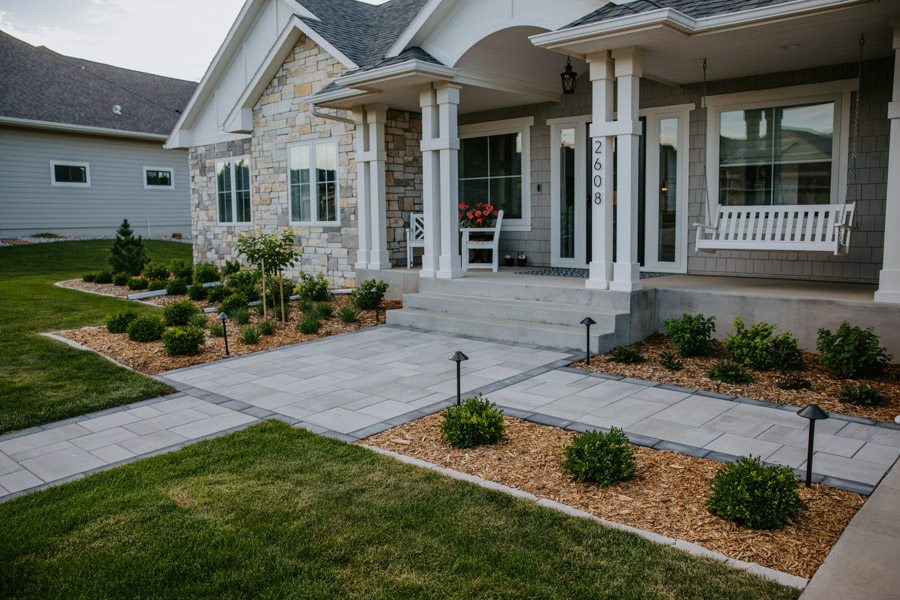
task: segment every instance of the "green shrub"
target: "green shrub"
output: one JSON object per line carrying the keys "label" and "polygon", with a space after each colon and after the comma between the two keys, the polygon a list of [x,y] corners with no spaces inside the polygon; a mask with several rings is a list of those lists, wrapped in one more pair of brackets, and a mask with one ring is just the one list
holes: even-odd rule
{"label": "green shrub", "polygon": [[316,304],[312,312],[321,319],[326,319],[331,318],[334,314],[334,310],[332,306],[329,302],[323,302]]}
{"label": "green shrub", "polygon": [[597,483],[602,487],[606,487],[614,483],[631,479],[636,468],[634,453],[627,437],[622,429],[614,427],[607,433],[590,431],[574,436],[572,443],[564,449],[563,468],[577,480]]}
{"label": "green shrub", "polygon": [[184,259],[173,259],[169,265],[169,269],[175,279],[180,279],[184,280],[186,284],[190,285],[193,281],[193,267],[192,263]]}
{"label": "green shrub", "polygon": [[784,377],[776,381],[776,386],[783,390],[794,390],[811,389],[812,385],[810,381],[801,377],[798,373],[794,372],[786,374]]}
{"label": "green shrub", "polygon": [[146,278],[140,277],[128,279],[127,285],[128,289],[133,291],[144,290],[148,288],[148,282]]}
{"label": "green shrub", "polygon": [[351,307],[343,307],[337,312],[338,316],[342,322],[347,323],[355,323],[359,321],[360,315],[359,311],[356,310]]}
{"label": "green shrub", "polygon": [[165,325],[170,326],[185,326],[189,324],[191,318],[201,311],[194,305],[192,301],[186,299],[175,302],[163,308],[162,315]]}
{"label": "green shrub", "polygon": [[207,328],[209,324],[208,318],[206,313],[200,311],[192,316],[189,321],[189,325],[192,327],[203,329]]}
{"label": "green shrub", "polygon": [[194,266],[194,281],[198,283],[206,283],[220,280],[219,272],[215,265],[207,263],[199,263]]}
{"label": "green shrub", "polygon": [[798,366],[802,359],[797,340],[788,331],[777,337],[772,336],[776,326],[763,322],[757,323],[747,329],[742,318],[738,317],[733,320],[734,331],[726,336],[724,343],[725,349],[734,361],[759,370],[765,369],[771,366],[783,371]]}
{"label": "green shrub", "polygon": [[142,316],[132,321],[127,330],[129,340],[137,342],[149,342],[159,340],[163,335],[166,329],[161,319],[155,316]]}
{"label": "green shrub", "polygon": [[301,333],[309,335],[317,332],[321,325],[320,319],[314,314],[305,314],[297,326],[297,328]]}
{"label": "green shrub", "polygon": [[250,325],[240,329],[238,333],[238,338],[244,345],[254,345],[258,343],[261,336],[260,331],[254,326]]}
{"label": "green shrub", "polygon": [[879,374],[892,358],[885,348],[879,346],[879,338],[871,327],[864,330],[857,326],[852,326],[844,320],[835,334],[824,328],[818,330],[817,349],[821,355],[819,362],[840,378],[852,378],[860,376]]}
{"label": "green shrub", "polygon": [[82,277],[83,282],[94,282],[95,279],[97,275],[97,272],[85,272]]}
{"label": "green shrub", "polygon": [[233,309],[232,311],[227,313],[234,321],[237,325],[244,325],[248,323],[250,318],[249,310],[247,306],[244,306]]}
{"label": "green shrub", "polygon": [[305,314],[309,314],[313,311],[315,307],[315,303],[309,300],[299,299],[297,302],[298,311],[299,310]]}
{"label": "green shrub", "polygon": [[190,286],[187,293],[190,299],[196,301],[200,301],[205,300],[208,296],[208,288],[198,283]]}
{"label": "green shrub", "polygon": [[168,284],[168,280],[154,279],[149,281],[148,287],[149,291],[155,291],[167,289],[166,288]]}
{"label": "green shrub", "polygon": [[350,299],[352,304],[361,310],[372,310],[378,307],[382,301],[388,288],[388,284],[382,281],[377,282],[373,279],[365,281],[357,286],[350,294]]}
{"label": "green shrub", "polygon": [[126,286],[130,276],[126,273],[116,273],[112,278],[112,283],[117,286],[121,287]]}
{"label": "green shrub", "polygon": [[692,316],[686,313],[679,319],[670,319],[663,321],[666,332],[679,354],[684,357],[710,354],[712,347],[711,333],[715,331],[715,316],[705,318],[703,314]]}
{"label": "green shrub", "polygon": [[294,293],[299,296],[301,300],[306,300],[315,302],[328,300],[329,295],[328,288],[328,284],[323,274],[319,273],[314,277],[306,273],[301,273],[299,280],[294,289]]}
{"label": "green shrub", "polygon": [[265,336],[272,335],[276,332],[277,328],[276,322],[271,320],[266,319],[257,324],[257,329],[259,330],[260,334]]}
{"label": "green shrub", "polygon": [[740,457],[736,463],[724,465],[717,473],[710,486],[710,495],[707,501],[707,508],[716,515],[745,527],[756,529],[771,529],[781,525],[801,508],[802,502],[798,493],[799,484],[790,468],[775,465],[765,466],[759,457]]}
{"label": "green shrub", "polygon": [[646,359],[640,351],[626,347],[617,347],[610,354],[610,358],[607,359],[608,362],[631,364],[638,364],[646,362]]}
{"label": "green shrub", "polygon": [[126,218],[118,228],[110,253],[109,260],[113,272],[117,273],[122,272],[126,273],[130,276],[139,276],[144,266],[149,260],[141,236],[135,238]]}
{"label": "green shrub", "polygon": [[839,395],[839,401],[842,403],[849,403],[858,406],[870,407],[882,405],[887,401],[877,388],[870,387],[863,383],[857,387],[849,384],[844,384],[844,389]]}
{"label": "green shrub", "polygon": [[240,309],[246,309],[248,303],[247,299],[243,294],[233,293],[222,301],[218,308],[218,312],[224,312],[230,316],[236,311]]}
{"label": "green shrub", "polygon": [[168,295],[182,295],[187,294],[188,289],[188,285],[186,281],[182,279],[174,279],[169,281],[166,287]]}
{"label": "green shrub", "polygon": [[107,316],[105,321],[106,327],[109,333],[119,334],[127,332],[128,327],[139,315],[134,310],[126,309]]}
{"label": "green shrub", "polygon": [[240,263],[229,261],[227,259],[225,265],[222,269],[222,276],[227,277],[236,273],[242,269]]}
{"label": "green shrub", "polygon": [[798,344],[798,340],[792,336],[790,332],[786,332],[781,335],[774,338],[769,348],[769,354],[768,367],[778,372],[783,374],[803,366],[803,354]]}
{"label": "green shrub", "polygon": [[228,276],[226,281],[228,286],[238,293],[244,294],[248,299],[248,301],[254,301],[259,298],[258,284],[260,280],[261,276],[258,270],[242,269]]}
{"label": "green shrub", "polygon": [[710,378],[719,381],[730,384],[745,384],[753,382],[753,378],[746,370],[744,366],[732,362],[726,359],[721,361],[714,366],[707,374]]}
{"label": "green shrub", "polygon": [[94,277],[94,283],[101,284],[109,284],[113,282],[113,277],[111,271],[97,271]]}
{"label": "green shrub", "polygon": [[224,337],[225,331],[222,322],[218,321],[214,321],[209,324],[209,333],[215,337]]}
{"label": "green shrub", "polygon": [[179,327],[167,331],[163,336],[163,344],[169,356],[193,356],[198,354],[200,346],[205,342],[205,335],[202,329],[194,327]]}
{"label": "green shrub", "polygon": [[210,303],[219,303],[234,293],[233,290],[225,285],[215,286],[207,287],[207,297]]}
{"label": "green shrub", "polygon": [[144,268],[143,275],[151,280],[164,280],[169,278],[170,272],[164,264],[157,262],[149,262]]}
{"label": "green shrub", "polygon": [[495,409],[495,405],[478,393],[478,396],[465,399],[460,405],[447,408],[442,414],[442,420],[438,427],[449,443],[456,448],[468,448],[480,445],[498,443],[504,438],[505,428],[501,410]]}
{"label": "green shrub", "polygon": [[684,365],[676,353],[669,351],[665,351],[659,354],[661,366],[669,370],[676,371],[683,369]]}

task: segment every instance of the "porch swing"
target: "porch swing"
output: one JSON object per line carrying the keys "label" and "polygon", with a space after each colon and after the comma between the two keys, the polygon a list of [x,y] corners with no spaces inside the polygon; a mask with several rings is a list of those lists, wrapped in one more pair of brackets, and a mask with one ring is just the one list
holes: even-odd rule
{"label": "porch swing", "polygon": [[[828,204],[744,206],[724,206],[717,203],[714,214],[711,209],[708,188],[705,143],[702,155],[703,171],[701,185],[701,195],[704,201],[700,209],[705,208],[704,223],[696,223],[696,247],[698,251],[714,252],[719,250],[821,252],[831,252],[835,255],[848,254],[856,203]],[[860,40],[854,126],[846,194],[846,200],[850,197],[851,190],[855,190],[855,199],[859,200],[859,190],[857,166],[857,146],[859,134],[860,101],[864,39],[861,35]],[[707,84],[707,62],[703,62],[703,105],[706,112]],[[706,140],[706,114],[703,116],[703,139]]]}

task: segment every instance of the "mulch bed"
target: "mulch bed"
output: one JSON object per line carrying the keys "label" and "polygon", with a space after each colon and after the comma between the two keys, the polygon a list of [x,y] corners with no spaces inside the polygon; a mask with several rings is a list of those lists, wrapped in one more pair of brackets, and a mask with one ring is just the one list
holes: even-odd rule
{"label": "mulch bed", "polygon": [[[755,382],[741,385],[727,384],[709,378],[706,374],[718,361],[730,358],[721,342],[713,341],[713,352],[709,356],[681,358],[685,368],[679,371],[670,371],[661,365],[660,352],[676,350],[665,335],[655,334],[641,342],[628,347],[643,353],[648,362],[639,364],[610,363],[608,354],[592,358],[589,367],[583,360],[573,364],[576,368],[730,395],[745,397],[802,407],[814,402],[826,411],[894,423],[894,418],[900,414],[900,365],[889,365],[880,376],[850,380],[839,379],[819,363],[819,355],[804,352],[804,365],[798,374],[812,383],[810,390],[782,390],[775,384],[781,377],[770,371],[750,371]],[[866,407],[838,402],[839,394],[847,383],[855,385],[863,383],[879,389],[887,401],[882,407]]]}
{"label": "mulch bed", "polygon": [[562,469],[562,448],[570,443],[575,434],[558,428],[539,425],[504,416],[508,436],[501,444],[460,450],[451,447],[436,428],[441,418],[438,413],[383,432],[359,442],[417,458],[518,489],[574,507],[604,519],[694,543],[733,558],[754,563],[806,578],[813,575],[854,515],[866,501],[864,496],[819,485],[800,489],[803,507],[793,520],[781,528],[769,531],[746,529],[712,515],[705,507],[708,486],[722,463],[690,457],[673,452],[634,447],[638,467],[633,479],[604,489],[594,484],[574,482]]}

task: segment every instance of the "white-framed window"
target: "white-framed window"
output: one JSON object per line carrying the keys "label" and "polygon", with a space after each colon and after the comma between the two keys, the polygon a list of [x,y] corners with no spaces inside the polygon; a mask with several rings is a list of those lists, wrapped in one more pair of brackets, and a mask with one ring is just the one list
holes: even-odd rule
{"label": "white-framed window", "polygon": [[340,221],[339,206],[340,206],[338,176],[338,146],[336,140],[328,139],[289,145],[287,149],[288,153],[288,175],[289,219],[291,224],[304,225],[339,225]]}
{"label": "white-framed window", "polygon": [[707,103],[709,196],[723,205],[793,205],[838,203],[844,201],[848,152],[850,95],[856,86],[856,79],[708,97]]}
{"label": "white-framed window", "polygon": [[251,223],[251,209],[250,156],[239,156],[220,159],[215,162],[218,217],[218,223]]}
{"label": "white-framed window", "polygon": [[66,161],[50,161],[51,186],[90,187],[90,166],[88,162]]}
{"label": "white-framed window", "polygon": [[145,166],[143,169],[143,180],[144,188],[149,189],[174,189],[174,169],[165,167],[151,167]]}
{"label": "white-framed window", "polygon": [[459,202],[472,206],[481,203],[489,204],[504,211],[503,229],[510,231],[531,231],[530,179],[531,175],[530,154],[530,128],[534,122],[533,116],[524,118],[459,126],[460,147],[459,156]]}

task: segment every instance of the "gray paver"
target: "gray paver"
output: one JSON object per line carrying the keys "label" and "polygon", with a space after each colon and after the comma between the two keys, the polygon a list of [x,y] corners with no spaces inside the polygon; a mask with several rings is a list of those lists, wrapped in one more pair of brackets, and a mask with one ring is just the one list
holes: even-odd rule
{"label": "gray paver", "polygon": [[390,419],[411,411],[409,405],[391,400],[387,400],[359,409],[358,412],[384,420]]}
{"label": "gray paver", "polygon": [[680,444],[697,447],[702,447],[711,442],[722,434],[718,432],[651,417],[630,426],[627,431],[671,441]]}
{"label": "gray paver", "polygon": [[3,453],[0,453],[0,476],[19,470],[21,468],[18,463]]}
{"label": "gray paver", "polygon": [[107,463],[114,463],[134,457],[136,455],[116,444],[111,444],[113,445],[104,446],[91,451],[91,453]]}
{"label": "gray paver", "polygon": [[900,448],[882,445],[874,442],[868,442],[851,458],[858,460],[891,467],[900,455]]}
{"label": "gray paver", "polygon": [[829,454],[816,452],[813,458],[813,472],[854,481],[875,485],[881,479],[885,470],[884,466]]}
{"label": "gray paver", "polygon": [[603,421],[595,423],[590,419],[601,419],[610,424],[605,426],[627,427],[652,415],[659,413],[665,409],[665,405],[659,403],[626,397],[595,411],[588,416],[579,420],[592,424],[602,425]]}
{"label": "gray paver", "polygon": [[41,456],[69,448],[73,447],[72,443],[68,441],[61,441],[59,442],[34,448],[21,452],[10,455],[10,458],[20,463],[24,460]]}
{"label": "gray paver", "polygon": [[670,406],[658,414],[657,418],[685,425],[700,426],[732,408],[733,402],[700,396],[695,394],[684,399]]}
{"label": "gray paver", "polygon": [[346,434],[356,431],[375,424],[384,419],[351,411],[341,408],[334,408],[304,418],[304,421],[339,433]]}
{"label": "gray paver", "polygon": [[[872,442],[896,448],[900,448],[900,430],[889,429],[874,427],[856,423],[848,423],[840,432],[841,436]],[[1,446],[0,450],[4,450]]]}
{"label": "gray paver", "polygon": [[258,419],[251,415],[229,411],[229,413],[191,422],[183,425],[172,428],[170,431],[188,439],[198,438],[252,422]]}
{"label": "gray paver", "polygon": [[[821,434],[817,427],[814,443],[815,450],[839,456],[852,457],[866,442],[849,438]],[[808,445],[809,431],[799,430],[786,426],[774,425],[756,438],[805,449]]]}
{"label": "gray paver", "polygon": [[83,420],[80,424],[91,431],[96,432],[116,427],[137,421],[140,417],[125,411],[119,412],[100,417]]}
{"label": "gray paver", "polygon": [[91,433],[91,431],[86,429],[77,423],[39,432],[37,432],[26,436],[18,437],[0,442],[0,451],[11,456],[15,454],[64,441],[66,441],[74,437]]}
{"label": "gray paver", "polygon": [[121,427],[108,428],[89,435],[73,439],[71,443],[85,450],[92,451],[99,448],[137,437],[138,435]]}
{"label": "gray paver", "polygon": [[137,422],[125,425],[124,428],[138,435],[144,435],[168,429],[185,424],[190,422],[207,418],[205,414],[188,408]]}
{"label": "gray paver", "polygon": [[707,444],[703,447],[718,452],[740,456],[752,455],[759,456],[764,460],[781,448],[780,444],[752,438],[726,433]]}
{"label": "gray paver", "polygon": [[772,426],[772,422],[759,420],[743,416],[732,415],[730,411],[726,412],[705,423],[704,428],[725,433],[732,433],[748,437],[757,437]]}
{"label": "gray paver", "polygon": [[24,469],[6,475],[0,476],[0,484],[7,492],[12,493],[27,489],[43,484],[43,481],[32,473]]}
{"label": "gray paver", "polygon": [[650,387],[633,394],[631,397],[660,403],[668,405],[674,404],[690,396],[689,393],[668,390],[656,387]]}
{"label": "gray paver", "polygon": [[19,463],[47,483],[105,465],[106,463],[83,449],[74,447],[23,461]]}
{"label": "gray paver", "polygon": [[167,430],[163,430],[122,442],[118,445],[135,454],[143,454],[155,451],[187,441],[187,438]]}

